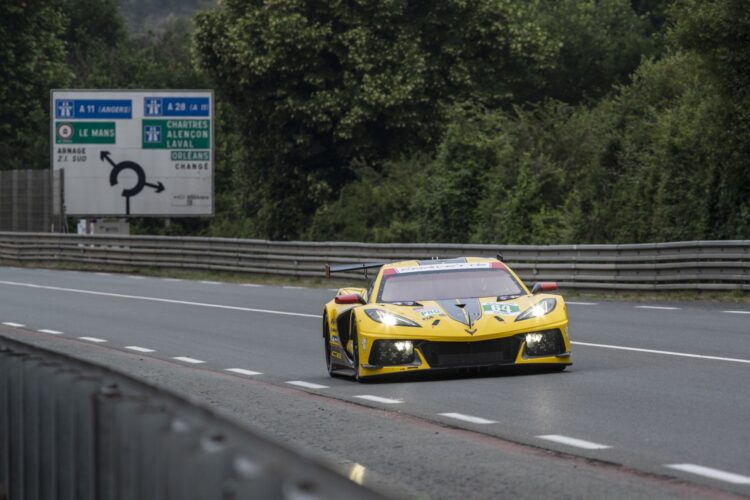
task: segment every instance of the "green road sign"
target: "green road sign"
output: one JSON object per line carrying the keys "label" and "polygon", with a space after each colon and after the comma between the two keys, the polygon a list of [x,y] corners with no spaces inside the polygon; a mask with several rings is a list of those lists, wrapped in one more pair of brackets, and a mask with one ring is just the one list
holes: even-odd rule
{"label": "green road sign", "polygon": [[142,148],[147,149],[170,149],[174,150],[193,149],[210,149],[210,120],[190,119],[143,119],[142,124]]}
{"label": "green road sign", "polygon": [[115,122],[58,122],[56,125],[56,144],[116,144],[116,133]]}

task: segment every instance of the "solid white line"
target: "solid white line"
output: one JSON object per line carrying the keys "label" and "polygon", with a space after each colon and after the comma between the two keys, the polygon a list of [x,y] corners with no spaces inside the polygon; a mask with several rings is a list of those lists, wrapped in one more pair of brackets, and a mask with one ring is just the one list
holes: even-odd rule
{"label": "solid white line", "polygon": [[55,335],[59,335],[63,334],[63,332],[55,330],[47,329],[39,329],[38,332],[43,333],[45,333]]}
{"label": "solid white line", "polygon": [[141,347],[137,346],[125,346],[125,348],[131,350],[146,353],[150,353],[155,352],[155,350]]}
{"label": "solid white line", "polygon": [[98,272],[94,274],[97,274],[95,275],[104,276],[112,276],[112,274],[103,272]]}
{"label": "solid white line", "polygon": [[698,465],[692,464],[666,464],[665,467],[674,469],[718,480],[735,484],[750,484],[750,477]]}
{"label": "solid white line", "polygon": [[477,417],[472,416],[459,413],[440,413],[440,415],[446,417],[464,421],[477,424],[493,424],[498,423],[497,421],[489,420],[483,418]]}
{"label": "solid white line", "polygon": [[581,302],[569,301],[564,302],[567,304],[578,305],[584,305],[591,306],[598,305],[598,303],[588,302]]}
{"label": "solid white line", "polygon": [[750,359],[733,358],[685,353],[668,351],[619,346],[618,346],[575,341],[571,341],[571,344],[584,346],[605,348],[619,350],[657,354],[669,355],[673,356],[693,358],[723,361],[742,363],[746,363],[750,364]]}
{"label": "solid white line", "polygon": [[394,399],[386,398],[381,397],[372,395],[356,395],[355,398],[363,399],[376,402],[387,404],[398,404],[403,403],[403,401]]}
{"label": "solid white line", "polygon": [[169,282],[179,282],[183,281],[182,279],[172,278],[164,278],[161,280]]}
{"label": "solid white line", "polygon": [[58,287],[6,281],[0,281],[0,284],[15,286],[19,286],[56,291],[62,291],[90,295],[130,299],[193,306],[230,310],[271,314],[321,319],[322,315],[282,311],[252,308],[195,302],[170,299],[103,292]]}
{"label": "solid white line", "polygon": [[201,281],[199,282],[203,284],[218,285],[222,283],[215,281],[209,281],[205,280],[207,281]]}
{"label": "solid white line", "polygon": [[144,279],[146,278],[142,276],[130,275],[129,274],[128,278],[135,279]]}
{"label": "solid white line", "polygon": [[535,437],[542,439],[584,449],[592,450],[605,449],[611,448],[611,446],[601,444],[583,440],[560,435],[541,435]]}
{"label": "solid white line", "polygon": [[228,368],[224,370],[227,371],[250,376],[261,375],[263,374],[260,372],[238,368]]}
{"label": "solid white line", "polygon": [[282,286],[283,289],[296,290],[304,289],[307,287],[297,286]]}
{"label": "solid white line", "polygon": [[681,309],[677,307],[659,306],[635,306],[633,307],[641,309],[660,310],[679,310]]}
{"label": "solid white line", "polygon": [[26,325],[17,323],[9,322],[3,322],[2,324],[6,326],[18,328],[21,328],[26,327],[24,326]]}
{"label": "solid white line", "polygon": [[301,381],[287,381],[286,383],[288,384],[311,389],[325,389],[329,387],[330,386],[328,386],[312,383]]}
{"label": "solid white line", "polygon": [[722,313],[735,314],[750,314],[750,311],[734,310],[726,310],[721,312],[724,312]]}
{"label": "solid white line", "polygon": [[78,337],[79,339],[92,342],[98,343],[102,343],[107,342],[107,340],[93,337],[87,337],[83,336],[85,337]]}
{"label": "solid white line", "polygon": [[179,357],[175,357],[171,358],[173,359],[184,362],[194,364],[200,364],[205,363],[205,361],[199,360],[194,358],[177,356]]}
{"label": "solid white line", "polygon": [[260,284],[249,283],[245,283],[240,285],[240,286],[247,287],[262,287],[265,285]]}

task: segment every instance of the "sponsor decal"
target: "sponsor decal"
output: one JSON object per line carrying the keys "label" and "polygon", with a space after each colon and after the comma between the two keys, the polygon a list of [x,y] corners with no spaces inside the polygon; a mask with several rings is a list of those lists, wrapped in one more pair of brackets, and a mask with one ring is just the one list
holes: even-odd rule
{"label": "sponsor decal", "polygon": [[520,312],[520,308],[517,304],[513,303],[503,303],[494,302],[490,303],[486,303],[482,305],[482,310],[487,313],[491,313],[501,315],[509,315],[516,314]]}
{"label": "sponsor decal", "polygon": [[367,341],[365,337],[363,337],[361,341],[362,350],[365,351],[366,351]]}
{"label": "sponsor decal", "polygon": [[420,266],[416,266],[399,268],[395,268],[396,273],[402,274],[404,273],[425,272],[447,270],[476,269],[486,269],[491,268],[491,262],[481,262],[477,263],[445,263],[431,264]]}
{"label": "sponsor decal", "polygon": [[443,311],[439,308],[421,308],[415,309],[415,312],[418,312],[423,320],[429,319],[435,316],[442,316],[444,315]]}

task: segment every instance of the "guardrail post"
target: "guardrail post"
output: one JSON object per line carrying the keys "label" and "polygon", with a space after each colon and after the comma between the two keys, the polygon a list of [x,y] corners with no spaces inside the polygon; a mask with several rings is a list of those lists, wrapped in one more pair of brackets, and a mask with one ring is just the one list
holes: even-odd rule
{"label": "guardrail post", "polygon": [[115,407],[122,398],[122,393],[118,385],[113,383],[102,386],[93,398],[94,417],[95,455],[95,465],[96,469],[95,476],[95,491],[97,499],[112,499],[117,498],[117,473],[116,469],[117,457],[115,423]]}
{"label": "guardrail post", "polygon": [[28,500],[35,500],[39,498],[40,473],[40,420],[39,409],[40,389],[44,382],[40,378],[41,374],[39,370],[40,360],[28,355],[28,357],[23,358],[23,390],[22,394],[23,402],[22,410],[24,431],[18,438],[23,441],[23,484],[24,498]]}
{"label": "guardrail post", "polygon": [[14,500],[21,500],[25,499],[24,488],[24,461],[23,434],[24,430],[23,407],[23,392],[24,382],[23,363],[27,355],[15,353],[8,358],[9,365],[9,397],[8,401],[9,407],[9,442],[10,446],[9,461],[9,478],[8,485],[9,493],[8,498]]}
{"label": "guardrail post", "polygon": [[12,354],[10,350],[5,346],[0,346],[0,500],[6,500],[9,494],[10,440],[9,400],[10,384],[10,378],[9,359]]}

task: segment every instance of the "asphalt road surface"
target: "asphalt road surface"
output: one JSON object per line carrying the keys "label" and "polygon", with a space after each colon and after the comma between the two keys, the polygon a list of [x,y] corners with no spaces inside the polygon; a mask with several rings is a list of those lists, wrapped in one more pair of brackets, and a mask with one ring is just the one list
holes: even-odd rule
{"label": "asphalt road surface", "polygon": [[568,302],[574,365],[563,373],[435,377],[366,384],[326,376],[320,319],[322,305],[335,294],[335,290],[190,281],[111,274],[0,267],[0,332],[99,362],[200,399],[305,453],[316,455],[340,467],[353,478],[400,496],[439,498],[706,498],[750,496],[750,305],[709,303]]}

